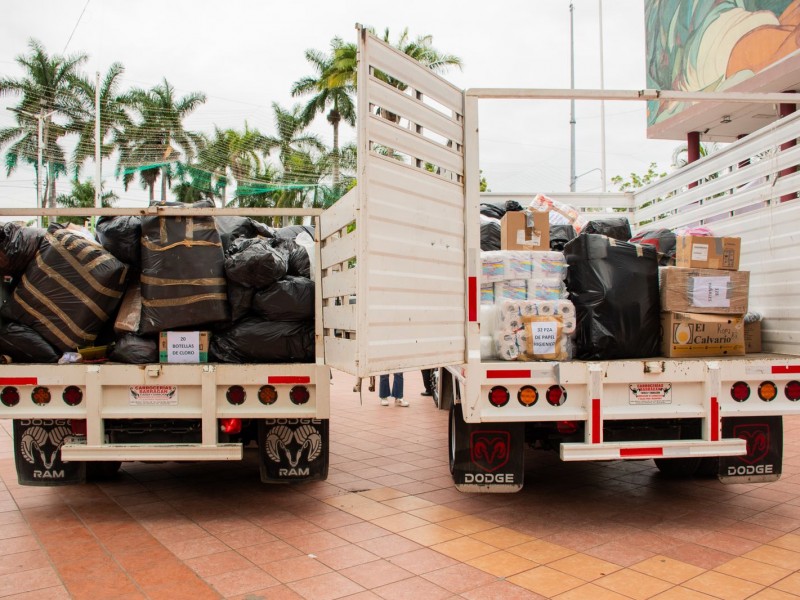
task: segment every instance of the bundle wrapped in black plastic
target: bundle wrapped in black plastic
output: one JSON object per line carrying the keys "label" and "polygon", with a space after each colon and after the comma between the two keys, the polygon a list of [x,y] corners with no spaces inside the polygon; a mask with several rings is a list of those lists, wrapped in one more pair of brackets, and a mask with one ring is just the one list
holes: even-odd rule
{"label": "bundle wrapped in black plastic", "polygon": [[276,321],[293,321],[314,320],[314,284],[310,279],[303,277],[286,276],[265,289],[257,291],[254,296],[252,308],[254,312],[269,320]]}
{"label": "bundle wrapped in black plastic", "polygon": [[45,230],[40,228],[25,227],[9,222],[0,227],[0,276],[10,276],[15,277],[21,275],[33,259],[45,234]]}
{"label": "bundle wrapped in black plastic", "polygon": [[589,220],[581,229],[581,233],[592,234],[601,234],[620,241],[628,241],[631,237],[630,221],[625,217],[607,217],[605,218]]}
{"label": "bundle wrapped in black plastic", "polygon": [[238,321],[247,315],[252,307],[253,299],[256,289],[229,281],[227,287],[227,291],[228,301],[230,305],[231,313],[231,320],[234,322]]}
{"label": "bundle wrapped in black plastic", "polygon": [[284,322],[268,321],[258,317],[248,317],[237,323],[218,331],[211,337],[210,352],[212,360],[229,363],[273,363],[298,362],[303,363],[314,362],[315,331],[313,322]]}
{"label": "bundle wrapped in black plastic", "polygon": [[570,299],[575,305],[577,321],[575,358],[586,360],[605,360],[621,358],[643,358],[658,355],[660,350],[660,313],[657,254],[654,248],[618,241],[603,235],[582,233],[566,245],[564,252],[568,263],[567,284]]}
{"label": "bundle wrapped in black plastic", "polygon": [[46,340],[30,327],[22,324],[11,322],[0,328],[0,355],[10,356],[13,362],[30,363],[56,363],[59,359],[59,354]]}
{"label": "bundle wrapped in black plastic", "polygon": [[314,239],[314,227],[303,225],[292,225],[272,230],[274,231],[274,236],[278,238],[294,240],[300,233],[306,232]]}
{"label": "bundle wrapped in black plastic", "polygon": [[[200,326],[207,323],[227,320],[229,317],[222,246],[213,217],[146,216],[142,220],[142,269],[141,273],[142,313],[140,333],[149,334],[172,329]],[[169,203],[168,206],[177,206],[202,208],[215,206],[211,200],[193,204]]]}
{"label": "bundle wrapped in black plastic", "polygon": [[238,238],[254,238],[260,235],[267,237],[274,237],[273,230],[267,226],[250,218],[233,216],[214,217],[216,225],[224,251],[226,254],[232,242]]}
{"label": "bundle wrapped in black plastic", "polygon": [[480,243],[482,251],[495,251],[501,249],[501,226],[499,220],[491,218],[484,218],[481,222],[481,234]]}
{"label": "bundle wrapped in black plastic", "polygon": [[500,220],[506,211],[504,203],[480,203],[480,214],[487,217]]}
{"label": "bundle wrapped in black plastic", "polygon": [[29,326],[61,352],[91,345],[106,322],[114,316],[125,288],[128,268],[98,243],[77,232],[55,224],[48,229],[34,260],[30,262],[11,298],[3,307],[3,316]]}
{"label": "bundle wrapped in black plastic", "polygon": [[159,353],[158,342],[152,338],[148,338],[132,334],[126,334],[117,339],[109,357],[111,361],[134,364],[147,364],[159,362]]}
{"label": "bundle wrapped in black plastic", "polygon": [[141,245],[142,221],[140,216],[123,216],[111,217],[105,216],[98,219],[96,226],[96,237],[103,247],[121,261],[136,269],[141,263]]}
{"label": "bundle wrapped in black plastic", "polygon": [[297,243],[293,240],[282,238],[275,238],[270,240],[270,244],[283,255],[286,261],[287,269],[286,274],[294,276],[311,277],[311,270],[308,252],[305,248]]}
{"label": "bundle wrapped in black plastic", "polygon": [[572,224],[551,224],[549,228],[550,232],[550,249],[554,251],[562,251],[567,243],[576,237],[576,233]]}
{"label": "bundle wrapped in black plastic", "polygon": [[659,262],[661,266],[671,266],[675,264],[676,248],[676,233],[668,229],[661,228],[659,229],[647,229],[640,231],[628,241],[632,243],[654,246],[659,254]]}
{"label": "bundle wrapped in black plastic", "polygon": [[224,260],[224,266],[225,274],[229,280],[248,287],[257,288],[267,287],[284,276],[288,269],[283,254],[271,246],[270,240],[263,238],[239,238],[233,241]]}

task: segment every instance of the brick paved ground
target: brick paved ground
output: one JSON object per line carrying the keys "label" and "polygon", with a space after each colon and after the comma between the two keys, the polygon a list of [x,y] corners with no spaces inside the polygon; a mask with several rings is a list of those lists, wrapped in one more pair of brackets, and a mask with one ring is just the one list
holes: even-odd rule
{"label": "brick paved ground", "polygon": [[332,397],[332,455],[329,481],[295,486],[262,486],[254,455],[237,464],[126,464],[119,479],[105,484],[55,488],[19,487],[15,480],[8,421],[0,422],[0,597],[47,599],[153,598],[330,599],[509,599],[526,598],[591,599],[779,599],[800,597],[800,417],[785,420],[784,478],[773,484],[724,486],[714,480],[669,481],[660,476],[651,461],[565,464],[545,452],[528,454],[525,490],[513,495],[464,495],[453,489],[447,466],[446,414],[435,410],[429,398],[420,397],[421,383],[418,373],[406,375],[406,392],[411,408],[381,407],[374,393],[364,392],[362,406],[348,376],[336,372]]}

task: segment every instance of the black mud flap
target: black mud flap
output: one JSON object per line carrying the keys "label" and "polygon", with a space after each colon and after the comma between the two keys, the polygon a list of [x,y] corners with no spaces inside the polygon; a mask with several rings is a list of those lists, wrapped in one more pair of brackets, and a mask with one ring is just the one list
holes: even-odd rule
{"label": "black mud flap", "polygon": [[782,468],[783,434],[783,422],[781,416],[753,417],[736,417],[724,418],[722,424],[722,433],[725,438],[737,437],[747,440],[747,454],[742,456],[728,457],[721,457],[719,463],[719,479],[724,483],[772,482],[780,478]]}
{"label": "black mud flap", "polygon": [[314,480],[323,480],[327,478],[329,462],[329,420],[311,419],[266,419],[260,421],[258,431],[261,481],[267,483],[285,483]]}
{"label": "black mud flap", "polygon": [[65,419],[14,419],[13,424],[15,462],[19,485],[52,486],[82,483],[86,480],[86,462],[64,462],[61,458],[61,447],[72,434],[70,421]]}
{"label": "black mud flap", "polygon": [[452,474],[456,488],[464,492],[488,492],[503,493],[516,492],[522,489],[524,477],[524,423],[493,423],[471,424],[465,423],[459,410],[454,414],[451,434],[454,445]]}

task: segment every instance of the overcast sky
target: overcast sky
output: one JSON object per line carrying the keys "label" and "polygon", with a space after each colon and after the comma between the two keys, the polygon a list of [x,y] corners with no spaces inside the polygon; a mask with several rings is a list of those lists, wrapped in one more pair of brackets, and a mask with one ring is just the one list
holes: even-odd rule
{"label": "overcast sky", "polygon": [[[405,26],[411,35],[432,34],[435,48],[463,58],[464,71],[450,71],[445,76],[459,87],[570,87],[570,2],[566,0],[496,0],[480,6],[454,0],[386,2],[348,0],[343,2],[226,0],[59,0],[2,1],[4,7],[0,30],[0,76],[19,77],[22,73],[13,59],[26,52],[29,38],[38,39],[50,53],[88,53],[85,71],[105,73],[111,62],[120,61],[125,67],[124,87],[151,87],[165,78],[182,94],[198,91],[206,93],[209,99],[187,122],[187,127],[211,132],[213,126],[243,128],[244,121],[266,133],[274,132],[271,103],[293,104],[289,91],[293,81],[312,73],[303,55],[308,47],[326,51],[333,36],[355,42],[355,22],[392,31],[392,41]],[[481,104],[481,167],[493,191],[567,191],[569,186],[569,102],[541,102],[529,106],[497,101]],[[605,88],[638,89],[645,88],[644,0],[607,0],[603,3]],[[607,176],[646,171],[651,159],[667,171],[672,150],[680,142],[646,141],[644,104],[606,103]],[[600,88],[599,0],[574,0],[576,88]],[[599,102],[577,104],[577,191],[601,190]],[[7,206],[35,205],[35,173],[25,165],[9,178],[0,172],[0,204]],[[104,180],[127,203],[143,201],[144,194],[134,185],[127,193],[113,177],[112,165],[105,165]],[[17,104],[16,97],[0,97],[0,128],[13,124],[13,115],[4,108]],[[330,128],[322,117],[314,128],[330,143]],[[346,127],[342,137],[351,140],[355,133]],[[61,179],[58,192],[69,191],[65,179]]]}

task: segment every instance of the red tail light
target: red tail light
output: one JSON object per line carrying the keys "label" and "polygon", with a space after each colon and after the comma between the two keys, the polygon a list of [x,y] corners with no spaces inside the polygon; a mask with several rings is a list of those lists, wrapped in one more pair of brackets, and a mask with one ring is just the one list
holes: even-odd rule
{"label": "red tail light", "polygon": [[510,394],[506,388],[502,386],[494,386],[490,391],[488,397],[489,401],[493,406],[498,407],[503,407],[508,403],[510,398]]}
{"label": "red tail light", "polygon": [[15,406],[19,403],[20,397],[17,387],[9,386],[4,388],[0,394],[0,402],[7,407],[11,407]]}
{"label": "red tail light", "polygon": [[575,434],[578,430],[578,426],[577,422],[571,421],[557,421],[557,430],[559,434],[564,435],[570,435]]}
{"label": "red tail light", "polygon": [[51,394],[48,388],[41,386],[36,386],[31,395],[33,402],[38,405],[43,405],[48,404],[51,400]]}
{"label": "red tail light", "polygon": [[237,418],[228,418],[219,420],[220,426],[220,430],[224,433],[233,435],[241,433],[242,425],[241,419]]}
{"label": "red tail light", "polygon": [[738,381],[732,385],[731,390],[731,396],[735,401],[740,402],[744,402],[749,398],[750,394],[750,388],[747,383],[742,381]]}
{"label": "red tail light", "polygon": [[794,380],[787,383],[785,387],[785,393],[787,398],[791,401],[796,401],[800,400],[800,382]]}
{"label": "red tail light", "polygon": [[68,386],[64,391],[62,395],[64,402],[70,406],[76,406],[82,402],[83,394],[82,390],[76,386]]}
{"label": "red tail light", "polygon": [[71,429],[73,435],[80,436],[86,436],[87,428],[87,421],[84,419],[74,419],[69,422]]}
{"label": "red tail light", "polygon": [[229,387],[226,393],[226,398],[229,403],[233,405],[240,405],[244,403],[246,398],[246,393],[243,387],[238,385],[233,386]]}
{"label": "red tail light", "polygon": [[296,386],[291,389],[289,395],[290,399],[294,404],[298,405],[302,405],[307,403],[310,399],[310,394],[308,388],[304,386]]}
{"label": "red tail light", "polygon": [[546,399],[549,404],[553,406],[558,406],[562,405],[566,402],[567,396],[566,390],[562,386],[554,385],[549,387],[546,393]]}

